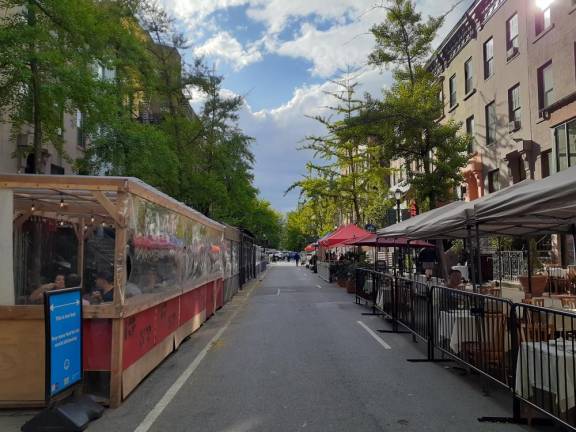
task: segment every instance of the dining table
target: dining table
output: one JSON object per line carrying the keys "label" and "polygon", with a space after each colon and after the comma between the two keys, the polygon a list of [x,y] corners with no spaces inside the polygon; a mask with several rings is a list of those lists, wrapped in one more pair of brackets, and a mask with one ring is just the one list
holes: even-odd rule
{"label": "dining table", "polygon": [[560,338],[555,340],[530,342],[524,342],[520,344],[516,365],[515,388],[516,394],[524,399],[538,403],[543,401],[536,394],[535,390],[538,389],[553,395],[553,400],[559,412],[566,412],[576,406],[576,348],[575,341]]}

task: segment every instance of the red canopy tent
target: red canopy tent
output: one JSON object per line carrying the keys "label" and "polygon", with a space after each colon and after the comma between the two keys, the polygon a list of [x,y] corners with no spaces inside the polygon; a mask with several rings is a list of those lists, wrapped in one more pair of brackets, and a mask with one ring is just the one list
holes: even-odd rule
{"label": "red canopy tent", "polygon": [[345,241],[357,240],[365,237],[371,233],[353,224],[346,225],[341,226],[329,236],[319,240],[318,242],[320,246],[326,249],[341,245]]}
{"label": "red canopy tent", "polygon": [[423,248],[433,248],[434,245],[425,241],[419,240],[410,240],[404,237],[392,238],[380,237],[379,239],[377,234],[372,233],[362,238],[348,240],[341,243],[340,246],[360,246],[383,247],[400,247]]}
{"label": "red canopy tent", "polygon": [[311,252],[315,251],[317,247],[315,243],[314,243],[307,245],[304,250],[306,252]]}

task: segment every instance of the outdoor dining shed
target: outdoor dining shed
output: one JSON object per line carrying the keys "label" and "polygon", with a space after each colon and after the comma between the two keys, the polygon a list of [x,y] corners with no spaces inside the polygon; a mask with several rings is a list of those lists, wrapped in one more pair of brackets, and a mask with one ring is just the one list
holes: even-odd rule
{"label": "outdoor dining shed", "polygon": [[0,406],[40,406],[44,404],[44,364],[45,348],[42,291],[63,287],[81,287],[83,294],[84,339],[83,350],[84,386],[86,391],[98,396],[101,402],[116,406],[167,356],[173,351],[215,311],[218,299],[223,299],[223,275],[222,254],[225,227],[137,179],[132,178],[30,175],[0,175],[0,254],[0,383]]}

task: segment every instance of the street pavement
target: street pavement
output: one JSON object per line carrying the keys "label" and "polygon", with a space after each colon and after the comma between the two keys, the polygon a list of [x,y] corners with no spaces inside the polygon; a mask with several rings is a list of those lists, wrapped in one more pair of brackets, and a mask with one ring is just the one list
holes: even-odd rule
{"label": "street pavement", "polygon": [[524,431],[526,427],[511,424],[479,423],[476,418],[484,416],[510,416],[512,398],[476,375],[464,375],[442,363],[410,363],[407,358],[424,358],[425,344],[414,343],[409,335],[377,333],[373,330],[388,327],[387,323],[378,317],[361,315],[367,310],[355,304],[352,297],[342,289],[324,282],[308,270],[290,263],[271,264],[263,281],[242,292],[212,318],[143,382],[120,408],[106,411],[104,417],[90,425],[88,432],[134,431],[141,432],[243,432],[254,431],[271,432],[316,431],[320,432],[429,431]]}

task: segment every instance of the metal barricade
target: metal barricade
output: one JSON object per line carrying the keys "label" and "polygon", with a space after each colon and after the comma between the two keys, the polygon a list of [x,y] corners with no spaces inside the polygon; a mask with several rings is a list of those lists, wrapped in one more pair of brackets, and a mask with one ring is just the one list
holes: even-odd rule
{"label": "metal barricade", "polygon": [[438,286],[433,286],[432,291],[432,310],[434,325],[433,335],[435,348],[452,358],[472,368],[508,388],[512,386],[512,378],[514,366],[514,341],[512,330],[514,326],[514,318],[513,303],[508,300],[490,296]]}
{"label": "metal barricade", "polygon": [[515,397],[576,431],[576,313],[524,304],[515,304],[517,342],[513,382],[513,389]]}
{"label": "metal barricade", "polygon": [[427,284],[401,277],[397,277],[396,282],[395,297],[396,303],[395,307],[396,311],[395,315],[398,323],[416,336],[426,341],[429,341],[430,331],[430,321],[429,306],[430,288]]}
{"label": "metal barricade", "polygon": [[394,331],[401,325],[416,337],[428,342],[427,360],[434,360],[435,351],[484,375],[510,391],[514,399],[514,414],[511,420],[521,421],[520,401],[576,432],[576,310],[572,311],[539,307],[529,304],[516,304],[507,299],[431,285],[402,277],[396,277],[366,269],[358,269],[356,275],[357,285],[356,300],[361,300],[392,320]]}

